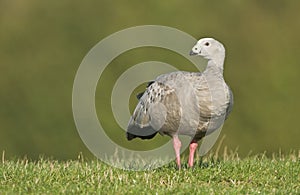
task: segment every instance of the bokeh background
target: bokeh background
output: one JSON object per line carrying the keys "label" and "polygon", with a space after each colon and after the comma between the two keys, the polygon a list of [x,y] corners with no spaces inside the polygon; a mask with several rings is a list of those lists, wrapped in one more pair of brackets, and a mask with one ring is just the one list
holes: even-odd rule
{"label": "bokeh background", "polygon": [[[300,129],[298,124],[300,107],[300,75],[300,2],[293,0],[266,0],[240,1],[236,0],[220,1],[215,0],[173,1],[110,1],[106,0],[96,1],[74,1],[0,0],[0,151],[4,151],[7,157],[27,156],[34,159],[40,155],[51,156],[56,159],[74,159],[81,152],[88,157],[94,156],[86,149],[77,132],[72,115],[72,88],[76,71],[87,52],[99,41],[113,33],[128,27],[149,24],[170,26],[188,33],[196,38],[207,37],[214,37],[223,42],[227,50],[227,55],[224,74],[234,93],[235,103],[233,112],[225,124],[220,137],[226,136],[222,144],[233,150],[237,149],[241,157],[251,153],[264,152],[271,153],[280,151],[287,152],[300,149]],[[96,96],[97,113],[102,116],[101,121],[109,130],[109,136],[123,144],[127,144],[124,134],[113,119],[109,105],[112,86],[120,74],[132,65],[149,60],[161,61],[172,64],[182,70],[192,70],[185,59],[169,51],[156,48],[142,48],[126,52],[114,60],[101,78],[105,85],[98,86]],[[151,145],[151,142],[141,142],[137,140],[131,144]],[[132,110],[136,101],[133,97],[130,106]],[[158,139],[170,139],[166,137]]]}

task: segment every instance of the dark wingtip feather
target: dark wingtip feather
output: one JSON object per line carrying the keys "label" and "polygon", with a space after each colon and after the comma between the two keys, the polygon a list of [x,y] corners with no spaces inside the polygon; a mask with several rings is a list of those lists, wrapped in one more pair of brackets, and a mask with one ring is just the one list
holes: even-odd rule
{"label": "dark wingtip feather", "polygon": [[138,100],[143,96],[144,92],[142,92],[136,95],[136,96]]}
{"label": "dark wingtip feather", "polygon": [[155,81],[149,81],[147,87],[151,86]]}
{"label": "dark wingtip feather", "polygon": [[[136,95],[137,99],[140,100],[140,99],[143,95],[145,91],[143,92],[142,92]],[[149,83],[148,81],[147,88],[152,85],[155,81],[150,81]]]}

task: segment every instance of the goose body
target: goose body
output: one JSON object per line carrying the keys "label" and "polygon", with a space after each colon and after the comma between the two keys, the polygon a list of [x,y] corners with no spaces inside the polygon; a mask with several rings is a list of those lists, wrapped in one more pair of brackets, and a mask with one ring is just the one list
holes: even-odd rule
{"label": "goose body", "polygon": [[193,166],[194,153],[198,145],[198,141],[202,138],[220,127],[231,111],[233,104],[233,96],[231,90],[225,82],[223,76],[223,66],[225,55],[225,50],[222,44],[211,38],[205,38],[199,40],[190,53],[190,55],[199,55],[209,60],[205,72],[191,72],[179,71],[161,75],[148,84],[146,91],[138,95],[139,101],[129,122],[127,130],[127,139],[131,140],[137,137],[143,139],[151,139],[158,133],[162,135],[172,136],[176,159],[177,164],[180,168],[180,151],[181,143],[177,135],[186,135],[191,137],[189,161],[189,166]]}

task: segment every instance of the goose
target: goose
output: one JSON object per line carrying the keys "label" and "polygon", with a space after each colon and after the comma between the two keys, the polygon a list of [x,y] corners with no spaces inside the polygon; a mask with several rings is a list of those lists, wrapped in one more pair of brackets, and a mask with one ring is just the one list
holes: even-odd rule
{"label": "goose", "polygon": [[223,74],[225,54],[225,48],[220,42],[212,38],[202,38],[195,44],[190,52],[190,56],[199,56],[207,59],[207,66],[203,72],[195,72],[177,71],[161,75],[149,83],[145,91],[137,95],[138,103],[129,121],[126,136],[129,141],[135,138],[150,139],[158,134],[171,136],[175,153],[176,163],[180,170],[181,165],[180,156],[181,142],[178,135],[186,135],[191,137],[189,148],[188,166],[193,168],[194,160],[194,155],[197,148],[199,140],[221,127],[233,108],[233,95],[231,90],[224,80]]}

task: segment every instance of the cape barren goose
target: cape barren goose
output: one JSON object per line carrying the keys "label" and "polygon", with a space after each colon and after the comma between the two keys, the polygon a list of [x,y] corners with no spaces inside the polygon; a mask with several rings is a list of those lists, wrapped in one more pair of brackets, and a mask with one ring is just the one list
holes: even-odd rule
{"label": "cape barren goose", "polygon": [[220,127],[231,111],[233,104],[233,96],[231,90],[225,82],[223,76],[223,65],[225,57],[225,50],[222,44],[213,38],[203,38],[198,41],[191,51],[189,55],[201,56],[208,60],[207,66],[204,72],[186,72],[182,71],[174,72],[158,76],[155,80],[149,83],[146,91],[138,95],[139,102],[129,122],[127,132],[127,139],[131,140],[137,137],[143,139],[151,139],[158,133],[172,137],[173,145],[175,151],[177,167],[180,168],[180,154],[181,142],[177,135],[187,135],[191,137],[189,158],[188,163],[191,168],[193,165],[195,151],[198,145],[198,141],[202,138]]}

